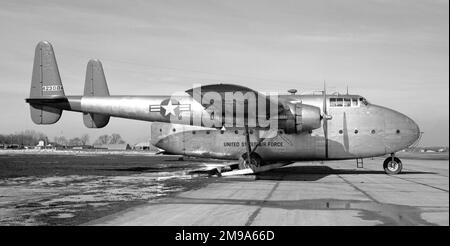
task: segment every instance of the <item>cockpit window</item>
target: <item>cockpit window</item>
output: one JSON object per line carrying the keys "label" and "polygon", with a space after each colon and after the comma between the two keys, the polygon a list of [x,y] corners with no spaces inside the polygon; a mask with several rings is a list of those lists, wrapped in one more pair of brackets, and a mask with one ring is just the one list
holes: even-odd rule
{"label": "cockpit window", "polygon": [[344,106],[346,107],[350,107],[351,105],[351,99],[349,98],[344,98]]}
{"label": "cockpit window", "polygon": [[330,107],[336,107],[337,104],[336,99],[337,98],[330,98]]}
{"label": "cockpit window", "polygon": [[365,105],[369,104],[368,103],[364,98],[350,97],[333,97],[329,99],[330,105],[330,107],[358,107],[364,104]]}

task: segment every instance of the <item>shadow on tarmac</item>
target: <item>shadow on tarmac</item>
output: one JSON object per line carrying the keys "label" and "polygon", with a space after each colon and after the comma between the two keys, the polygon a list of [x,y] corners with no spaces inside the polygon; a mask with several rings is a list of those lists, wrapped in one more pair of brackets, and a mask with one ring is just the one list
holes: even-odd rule
{"label": "shadow on tarmac", "polygon": [[[329,175],[351,174],[362,175],[372,174],[381,175],[388,175],[382,170],[374,170],[338,169],[334,169],[328,166],[296,166],[292,167],[285,167],[268,171],[266,172],[256,174],[255,180],[273,180],[296,181],[316,181],[321,179]],[[432,172],[407,171],[403,171],[400,175],[405,174],[437,174]]]}
{"label": "shadow on tarmac", "polygon": [[[369,170],[365,169],[361,170],[353,169],[334,169],[328,166],[295,166],[291,167],[285,167],[250,175],[255,177],[255,180],[275,180],[298,181],[317,181],[329,175],[343,175],[348,174],[365,175],[369,174],[382,175],[387,175],[383,170]],[[145,167],[135,166],[128,168],[102,169],[104,171],[126,172],[143,173],[154,173],[167,171],[171,171],[172,168],[176,168],[181,170],[187,166],[165,167],[164,168],[158,167]],[[213,175],[217,172],[214,168],[213,170],[195,170],[187,172],[190,174],[206,174]],[[408,171],[404,171],[399,175],[408,174],[437,174],[432,172]]]}

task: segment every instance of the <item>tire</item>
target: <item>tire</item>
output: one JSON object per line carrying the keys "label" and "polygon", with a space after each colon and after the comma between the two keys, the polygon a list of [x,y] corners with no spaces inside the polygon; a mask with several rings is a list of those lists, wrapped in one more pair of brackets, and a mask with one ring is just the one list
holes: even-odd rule
{"label": "tire", "polygon": [[250,164],[247,163],[247,153],[244,153],[239,159],[239,169],[252,168],[250,169],[254,170],[262,165],[263,162],[261,157],[257,154],[256,153],[252,153],[250,156]]}
{"label": "tire", "polygon": [[387,157],[383,164],[384,172],[389,175],[394,175],[399,174],[402,170],[402,163],[400,159],[396,157],[394,157],[394,161],[392,163],[392,157]]}

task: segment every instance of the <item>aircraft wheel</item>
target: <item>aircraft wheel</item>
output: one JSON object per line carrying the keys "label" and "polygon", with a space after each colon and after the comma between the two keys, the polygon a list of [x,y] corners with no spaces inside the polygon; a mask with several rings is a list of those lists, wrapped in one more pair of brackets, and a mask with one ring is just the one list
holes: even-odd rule
{"label": "aircraft wheel", "polygon": [[254,153],[253,152],[250,156],[250,163],[248,163],[247,158],[247,153],[245,153],[240,157],[239,162],[239,169],[252,168],[250,169],[254,170],[258,167],[260,167],[262,163],[262,159],[258,154]]}
{"label": "aircraft wheel", "polygon": [[393,161],[392,158],[393,157],[387,157],[383,164],[383,167],[386,173],[387,174],[391,175],[400,173],[402,169],[402,163],[400,159],[396,157],[395,156]]}

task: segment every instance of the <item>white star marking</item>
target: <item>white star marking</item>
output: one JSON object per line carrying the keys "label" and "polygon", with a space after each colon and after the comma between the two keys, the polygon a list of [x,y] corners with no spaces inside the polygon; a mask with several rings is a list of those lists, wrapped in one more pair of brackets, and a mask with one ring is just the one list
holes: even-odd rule
{"label": "white star marking", "polygon": [[172,105],[172,103],[170,99],[169,102],[167,105],[161,105],[161,108],[162,106],[165,110],[165,115],[163,116],[167,116],[169,114],[175,115],[174,109],[177,107],[178,107],[178,105],[174,105],[176,106]]}

